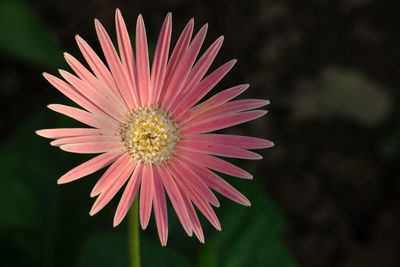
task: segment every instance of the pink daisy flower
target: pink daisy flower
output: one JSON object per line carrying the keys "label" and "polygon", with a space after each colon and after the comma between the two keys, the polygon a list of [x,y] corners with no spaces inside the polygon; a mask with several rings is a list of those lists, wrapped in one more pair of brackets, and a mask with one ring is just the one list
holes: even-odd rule
{"label": "pink daisy flower", "polygon": [[136,53],[134,53],[126,26],[119,10],[117,10],[115,20],[119,55],[104,27],[96,19],[95,27],[108,67],[80,36],[76,36],[76,41],[90,69],[89,70],[70,54],[65,53],[65,58],[75,75],[63,70],[59,71],[64,80],[47,73],[43,75],[51,84],[83,109],[52,103],[48,108],[86,124],[90,128],[67,128],[38,130],[37,135],[54,139],[51,144],[71,153],[96,153],[100,154],[67,172],[58,181],[59,185],[74,181],[110,165],[95,185],[90,195],[97,198],[90,212],[91,216],[100,211],[125,184],[125,188],[114,216],[114,226],[118,225],[126,215],[136,195],[140,194],[139,210],[141,227],[146,228],[153,208],[161,245],[166,245],[168,233],[166,198],[167,194],[184,229],[190,237],[194,233],[200,241],[204,243],[204,236],[194,206],[201,212],[216,229],[222,229],[212,206],[219,207],[219,202],[213,190],[238,203],[249,206],[249,200],[214,172],[215,171],[241,178],[251,179],[252,175],[236,166],[216,156],[250,159],[261,159],[260,155],[248,150],[271,147],[273,142],[253,137],[207,133],[249,121],[266,114],[264,110],[250,110],[269,104],[266,100],[251,99],[230,101],[248,88],[247,84],[236,86],[225,90],[196,105],[227,73],[237,60],[231,60],[205,76],[223,42],[222,36],[213,43],[196,62],[196,58],[206,36],[207,24],[192,38],[193,18],[185,27],[169,57],[172,21],[170,12],[166,17],[159,36],[152,65],[149,61],[147,41],[144,23],[141,15],[137,18],[136,33]]}

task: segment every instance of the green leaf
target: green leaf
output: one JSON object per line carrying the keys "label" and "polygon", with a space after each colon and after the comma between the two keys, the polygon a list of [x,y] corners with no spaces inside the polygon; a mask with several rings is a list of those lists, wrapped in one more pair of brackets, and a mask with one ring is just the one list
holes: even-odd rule
{"label": "green leaf", "polygon": [[290,254],[286,250],[283,246],[280,240],[280,234],[284,225],[283,219],[276,207],[266,196],[262,190],[262,186],[256,182],[242,183],[240,190],[250,197],[252,204],[251,208],[245,207],[241,207],[234,203],[224,203],[220,206],[228,205],[220,216],[222,231],[216,233],[207,240],[203,248],[200,252],[198,264],[199,267],[217,267],[266,266],[272,266],[291,267],[296,265]]}
{"label": "green leaf", "polygon": [[18,1],[2,0],[0,3],[0,50],[8,56],[15,57],[28,62],[51,67],[61,65],[63,61],[61,51],[59,47],[52,38],[50,34],[35,11],[25,1]]}

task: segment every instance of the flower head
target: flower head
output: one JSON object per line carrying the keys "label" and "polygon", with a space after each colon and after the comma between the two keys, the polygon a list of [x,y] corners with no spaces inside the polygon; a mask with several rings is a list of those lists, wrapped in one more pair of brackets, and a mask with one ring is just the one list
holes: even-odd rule
{"label": "flower head", "polygon": [[84,109],[56,104],[49,105],[50,109],[75,119],[89,126],[88,128],[67,128],[38,130],[37,134],[54,140],[51,144],[69,152],[80,153],[96,153],[101,154],[69,171],[58,180],[59,184],[74,181],[110,165],[93,188],[90,196],[97,198],[90,212],[92,216],[104,207],[125,184],[125,188],[114,216],[114,226],[118,225],[126,215],[136,195],[140,193],[140,220],[142,228],[146,228],[153,208],[161,244],[166,245],[168,232],[167,221],[166,192],[185,231],[191,236],[193,232],[204,243],[203,233],[193,203],[216,229],[220,230],[220,223],[211,205],[218,207],[219,202],[211,189],[241,204],[250,206],[250,202],[244,196],[211,170],[246,179],[253,178],[249,173],[215,156],[251,159],[261,159],[260,155],[248,150],[273,146],[272,142],[257,138],[242,136],[206,133],[235,125],[258,118],[267,112],[262,110],[250,110],[269,104],[264,100],[252,99],[229,101],[247,89],[248,85],[244,84],[227,89],[197,104],[227,73],[237,61],[232,59],[206,76],[205,75],[223,43],[223,37],[218,38],[196,62],[196,59],[205,37],[207,29],[205,24],[192,40],[193,18],[185,27],[169,57],[172,21],[170,12],[166,17],[161,30],[150,71],[146,32],[142,16],[137,18],[135,54],[121,13],[116,10],[116,29],[119,53],[115,49],[109,36],[99,21],[95,21],[97,35],[108,66],[106,66],[89,45],[78,35],[76,40],[90,70],[69,54],[65,53],[65,58],[75,75],[60,69],[63,80],[47,73],[43,75],[53,86]]}

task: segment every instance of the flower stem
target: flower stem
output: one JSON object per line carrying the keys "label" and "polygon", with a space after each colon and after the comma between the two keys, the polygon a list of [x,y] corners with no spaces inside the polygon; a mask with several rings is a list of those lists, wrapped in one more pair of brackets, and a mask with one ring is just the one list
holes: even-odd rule
{"label": "flower stem", "polygon": [[139,235],[139,211],[138,204],[139,200],[138,196],[136,196],[128,214],[128,227],[129,243],[130,267],[140,267],[140,256]]}

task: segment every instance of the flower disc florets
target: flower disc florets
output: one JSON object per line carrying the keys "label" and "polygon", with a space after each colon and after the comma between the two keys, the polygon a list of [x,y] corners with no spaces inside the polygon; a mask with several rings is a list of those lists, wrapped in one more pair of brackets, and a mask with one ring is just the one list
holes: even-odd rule
{"label": "flower disc florets", "polygon": [[170,119],[166,112],[155,106],[148,106],[146,107],[141,107],[128,112],[126,116],[127,118],[126,122],[121,129],[121,135],[124,141],[126,150],[131,154],[132,158],[147,164],[161,164],[166,162],[174,152],[176,143],[179,139],[178,131],[176,122]]}

